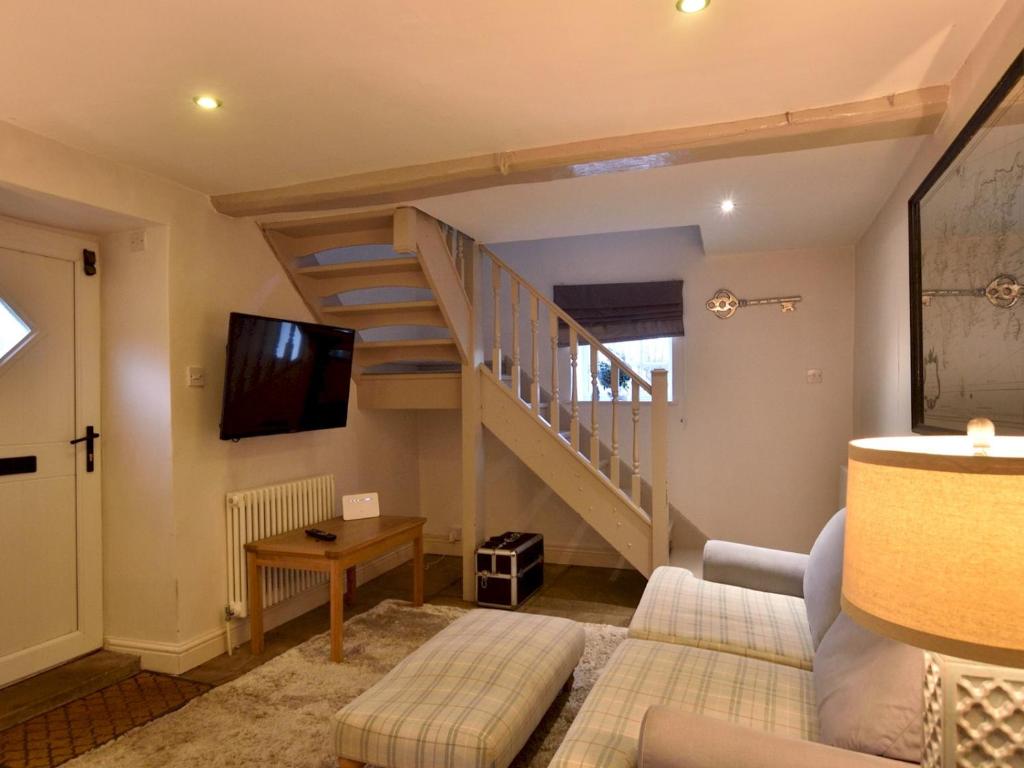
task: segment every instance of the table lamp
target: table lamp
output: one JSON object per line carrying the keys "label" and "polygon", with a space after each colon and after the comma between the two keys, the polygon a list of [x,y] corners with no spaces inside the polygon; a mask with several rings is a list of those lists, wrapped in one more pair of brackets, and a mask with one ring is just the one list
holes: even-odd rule
{"label": "table lamp", "polygon": [[847,515],[842,594],[843,608],[853,619],[869,630],[926,650],[923,767],[932,768],[991,766],[1024,766],[1024,590],[1024,437],[995,437],[990,420],[972,420],[966,436],[925,436],[878,438],[851,441],[849,448]]}

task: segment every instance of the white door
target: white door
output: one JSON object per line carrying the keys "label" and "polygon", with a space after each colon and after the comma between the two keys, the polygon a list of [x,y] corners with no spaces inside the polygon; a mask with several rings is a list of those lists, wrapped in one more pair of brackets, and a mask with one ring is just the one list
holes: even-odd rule
{"label": "white door", "polygon": [[83,250],[97,251],[96,243],[79,237],[0,218],[0,687],[95,649],[102,644],[102,593],[99,440],[94,441],[93,472],[87,472],[87,443],[71,444],[91,426],[99,433],[99,276],[86,276],[83,266]]}

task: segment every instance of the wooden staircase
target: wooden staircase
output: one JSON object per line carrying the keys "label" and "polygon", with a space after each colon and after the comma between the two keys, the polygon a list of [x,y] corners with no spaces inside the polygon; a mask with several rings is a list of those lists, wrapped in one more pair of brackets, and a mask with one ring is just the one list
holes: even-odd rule
{"label": "wooden staircase", "polygon": [[413,208],[398,208],[341,216],[263,223],[262,232],[305,302],[319,322],[358,330],[353,371],[361,408],[458,408],[461,367],[466,361],[466,346],[470,331],[471,307],[462,283],[461,261],[468,239]]}
{"label": "wooden staircase", "polygon": [[[416,209],[401,207],[345,215],[261,223],[264,236],[317,321],[357,330],[353,372],[360,409],[461,409],[462,426],[462,479],[464,598],[475,598],[474,550],[486,531],[501,525],[486,525],[482,505],[483,450],[481,429],[485,427],[644,575],[669,560],[670,521],[690,527],[696,540],[702,537],[668,501],[667,448],[667,374],[656,370],[651,381],[645,380],[484,246]],[[598,366],[610,364],[614,382],[625,376],[627,399],[616,389],[610,402],[599,401]],[[581,375],[592,382],[590,403],[580,403],[577,392]],[[611,414],[606,438],[599,426]],[[589,349],[589,360],[580,360],[580,347]],[[484,348],[492,353],[484,365]]]}

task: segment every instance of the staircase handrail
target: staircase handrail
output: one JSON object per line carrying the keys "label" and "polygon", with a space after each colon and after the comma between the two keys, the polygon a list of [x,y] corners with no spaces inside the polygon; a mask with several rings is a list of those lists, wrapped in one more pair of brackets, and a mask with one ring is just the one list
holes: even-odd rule
{"label": "staircase handrail", "polygon": [[510,266],[485,245],[479,244],[480,251],[507,273],[520,287],[525,288],[530,295],[536,298],[571,329],[575,330],[577,337],[584,339],[586,345],[595,348],[612,362],[634,382],[639,384],[639,389],[653,395],[652,385],[645,378],[635,371],[622,359],[602,343],[592,334],[555,303],[535,289],[532,284]]}

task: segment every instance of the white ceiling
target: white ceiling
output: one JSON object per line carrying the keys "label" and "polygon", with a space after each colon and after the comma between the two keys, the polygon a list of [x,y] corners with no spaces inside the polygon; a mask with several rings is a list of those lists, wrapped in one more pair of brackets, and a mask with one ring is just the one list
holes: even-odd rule
{"label": "white ceiling", "polygon": [[[674,0],[446,0],[427,4],[419,0],[306,0],[285,5],[260,0],[146,0],[51,0],[3,3],[0,33],[0,118],[74,147],[147,170],[210,194],[244,191],[416,163],[606,136],[730,120],[857,100],[949,82],[1004,0],[714,0],[705,13],[687,17],[674,11]],[[902,140],[489,190],[424,201],[422,207],[490,242],[699,223],[709,251],[847,244],[856,240],[893,187],[920,140]],[[209,91],[224,100],[224,109],[208,114],[195,109],[191,97]],[[725,220],[714,206],[730,192],[740,208]]]}
{"label": "white ceiling", "polygon": [[[714,0],[707,11],[690,17],[674,11],[674,0],[442,0],[309,0],[285,4],[263,0],[144,0],[52,0],[33,2],[6,1],[0,19],[0,118],[83,150],[138,166],[211,194],[254,189],[433,160],[589,138],[743,118],[867,98],[949,81],[1003,0]],[[223,110],[205,114],[193,107],[191,96],[208,90],[224,100]]]}
{"label": "white ceiling", "polygon": [[[924,140],[909,138],[754,157],[714,161],[639,172],[587,177],[539,184],[508,186],[419,201],[416,206],[488,243],[687,225],[700,225],[706,253],[723,253],[852,245],[867,228]],[[718,206],[726,196],[735,200],[736,211],[725,217]]]}

